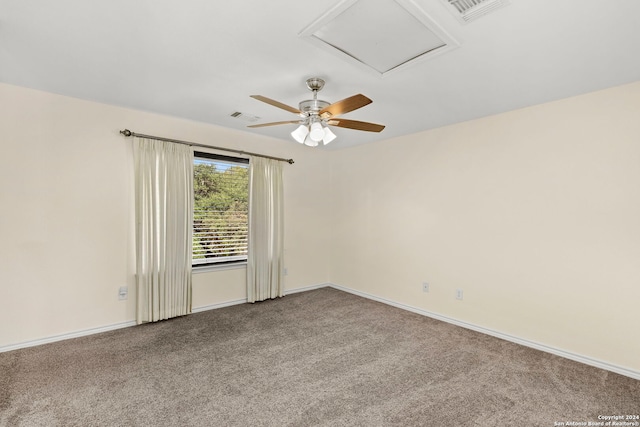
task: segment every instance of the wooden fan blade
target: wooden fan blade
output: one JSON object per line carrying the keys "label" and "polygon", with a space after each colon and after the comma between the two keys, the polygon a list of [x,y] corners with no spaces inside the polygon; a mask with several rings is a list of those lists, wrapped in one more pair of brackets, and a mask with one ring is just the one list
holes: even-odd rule
{"label": "wooden fan blade", "polygon": [[297,124],[301,122],[299,120],[295,120],[293,121],[286,121],[274,122],[259,124],[254,125],[250,125],[247,127],[251,128],[255,128],[271,126],[286,124]]}
{"label": "wooden fan blade", "polygon": [[251,97],[258,100],[274,106],[282,109],[296,114],[301,114],[300,110],[269,98],[259,95],[251,95]]}
{"label": "wooden fan blade", "polygon": [[358,94],[342,100],[332,104],[326,107],[319,112],[320,115],[323,116],[329,115],[329,117],[341,115],[355,110],[370,104],[372,100],[362,94]]}
{"label": "wooden fan blade", "polygon": [[383,125],[367,122],[337,118],[333,118],[327,122],[328,125],[364,131],[375,132],[380,132],[386,127]]}

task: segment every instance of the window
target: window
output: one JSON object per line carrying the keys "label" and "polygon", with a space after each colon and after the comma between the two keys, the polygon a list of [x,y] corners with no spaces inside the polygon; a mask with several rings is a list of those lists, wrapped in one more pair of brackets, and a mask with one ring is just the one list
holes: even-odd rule
{"label": "window", "polygon": [[212,265],[247,261],[248,211],[248,160],[199,152],[194,153],[194,207],[193,230],[193,266]]}

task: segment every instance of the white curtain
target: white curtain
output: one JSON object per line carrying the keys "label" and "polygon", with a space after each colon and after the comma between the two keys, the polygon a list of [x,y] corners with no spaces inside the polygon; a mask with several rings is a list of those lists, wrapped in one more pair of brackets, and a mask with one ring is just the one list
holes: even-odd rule
{"label": "white curtain", "polygon": [[191,291],[193,186],[193,148],[186,145],[135,137],[134,141],[136,220],[136,249],[137,323],[153,322],[191,313]]}
{"label": "white curtain", "polygon": [[257,156],[251,156],[250,163],[249,239],[248,250],[247,277],[247,292],[248,302],[254,302],[283,296],[283,242],[284,238],[282,162]]}

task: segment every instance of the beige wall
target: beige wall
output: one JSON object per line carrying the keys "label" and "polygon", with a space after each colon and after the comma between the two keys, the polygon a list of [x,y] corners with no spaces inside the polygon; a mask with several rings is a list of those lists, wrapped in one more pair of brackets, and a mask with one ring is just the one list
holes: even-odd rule
{"label": "beige wall", "polygon": [[[0,84],[0,347],[134,320],[133,205],[131,143],[117,132],[126,127],[136,131],[295,158],[296,164],[285,168],[286,214],[286,286],[288,290],[329,282],[482,327],[640,372],[640,332],[637,315],[640,291],[640,82],[620,87],[355,148],[327,152],[228,129]],[[205,307],[245,298],[244,269],[194,275],[194,308]],[[129,285],[130,300],[118,301],[117,290],[120,286]],[[423,280],[432,284],[428,295],[420,291]],[[464,290],[464,301],[454,299],[456,288]]]}
{"label": "beige wall", "polygon": [[[628,85],[338,152],[331,158],[334,195],[331,279],[333,283],[499,332],[640,372],[640,331],[639,325],[640,277],[640,83]],[[463,289],[464,301],[455,300],[455,289]],[[422,293],[422,281],[431,283],[430,293]]]}
{"label": "beige wall", "polygon": [[[289,274],[285,279],[286,290],[328,282],[328,192],[326,186],[326,153],[299,145],[195,122],[95,103],[8,85],[0,84],[0,317],[0,347],[133,321],[135,308],[133,233],[133,186],[131,141],[117,132],[125,127],[138,132],[177,138],[296,159],[294,165],[285,165],[286,219],[285,242],[285,261]],[[194,307],[204,307],[246,297],[244,269],[197,274],[194,279]],[[118,301],[118,287],[128,285],[130,294],[128,301]]]}

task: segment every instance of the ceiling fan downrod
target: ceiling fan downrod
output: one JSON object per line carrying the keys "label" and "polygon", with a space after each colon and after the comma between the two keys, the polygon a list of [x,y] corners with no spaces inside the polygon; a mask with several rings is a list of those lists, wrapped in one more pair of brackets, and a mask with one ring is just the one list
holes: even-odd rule
{"label": "ceiling fan downrod", "polygon": [[306,79],[306,83],[309,90],[313,92],[313,99],[301,101],[299,104],[300,115],[305,119],[305,123],[308,123],[307,119],[311,118],[312,122],[320,119],[319,116],[319,112],[326,107],[330,105],[330,103],[322,100],[317,100],[317,93],[324,87],[325,81],[317,77]]}

